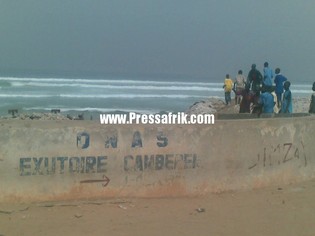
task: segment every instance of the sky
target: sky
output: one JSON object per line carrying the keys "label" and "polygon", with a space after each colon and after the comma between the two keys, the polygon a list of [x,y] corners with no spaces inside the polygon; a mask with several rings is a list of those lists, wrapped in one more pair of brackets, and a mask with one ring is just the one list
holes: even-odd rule
{"label": "sky", "polygon": [[252,63],[257,64],[257,68],[262,71],[264,62],[268,61],[272,68],[280,67],[284,75],[293,82],[314,82],[313,72],[315,63],[315,0],[309,0],[194,0],[44,0],[0,0],[0,76],[48,76],[65,77],[69,76],[82,77],[100,77],[112,75],[131,77],[179,78],[187,80],[221,81],[227,73],[234,77],[240,68],[247,74]]}

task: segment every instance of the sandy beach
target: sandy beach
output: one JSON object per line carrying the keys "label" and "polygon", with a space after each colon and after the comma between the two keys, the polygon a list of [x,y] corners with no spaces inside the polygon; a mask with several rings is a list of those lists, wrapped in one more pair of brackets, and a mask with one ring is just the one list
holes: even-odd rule
{"label": "sandy beach", "polygon": [[241,192],[228,192],[195,198],[188,198],[138,199],[103,199],[73,202],[50,202],[26,204],[0,204],[0,235],[45,235],[49,236],[60,235],[97,235],[110,235],[114,236],[133,235],[139,236],[152,235],[198,235],[202,236],[211,235],[260,236],[266,235],[281,236],[311,236],[315,234],[314,218],[315,214],[315,180],[297,184]]}

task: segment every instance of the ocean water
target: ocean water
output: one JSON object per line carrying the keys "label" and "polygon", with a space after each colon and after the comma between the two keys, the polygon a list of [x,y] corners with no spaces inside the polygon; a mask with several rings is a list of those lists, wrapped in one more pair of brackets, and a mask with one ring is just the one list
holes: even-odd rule
{"label": "ocean water", "polygon": [[[185,111],[193,104],[198,101],[211,97],[218,97],[223,99],[224,95],[221,82],[214,83],[208,82],[185,82],[177,81],[169,82],[165,81],[117,79],[87,79],[83,78],[79,79],[65,78],[28,78],[0,77],[0,115],[7,115],[9,109],[18,109],[19,113],[28,112],[49,112],[53,109],[60,109],[63,114],[105,113],[128,112],[132,111],[142,113],[174,112]],[[307,84],[295,84],[290,87],[294,97],[308,97],[312,94],[311,85]]]}

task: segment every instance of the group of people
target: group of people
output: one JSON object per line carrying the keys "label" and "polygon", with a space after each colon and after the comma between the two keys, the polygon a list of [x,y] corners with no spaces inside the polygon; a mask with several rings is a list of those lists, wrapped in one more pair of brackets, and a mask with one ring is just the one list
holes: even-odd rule
{"label": "group of people", "polygon": [[280,68],[275,68],[275,76],[273,71],[269,66],[268,62],[264,62],[263,74],[257,69],[255,64],[252,65],[247,77],[244,76],[242,70],[239,70],[234,82],[227,73],[223,86],[225,94],[225,99],[226,105],[231,104],[231,94],[233,90],[235,94],[235,104],[240,104],[240,113],[293,113],[292,98],[292,94],[290,90],[290,83],[285,76],[281,74]]}

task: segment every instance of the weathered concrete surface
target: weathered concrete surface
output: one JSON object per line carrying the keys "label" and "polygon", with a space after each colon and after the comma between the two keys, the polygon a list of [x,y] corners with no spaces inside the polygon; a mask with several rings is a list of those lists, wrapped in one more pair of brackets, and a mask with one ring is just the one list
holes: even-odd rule
{"label": "weathered concrete surface", "polygon": [[87,121],[0,121],[0,202],[59,200],[104,197],[148,197],[200,195],[212,192],[256,188],[273,184],[286,184],[313,178],[315,174],[314,154],[315,150],[315,116],[308,117],[268,119],[226,120],[217,121],[214,125],[115,125],[109,126]]}

